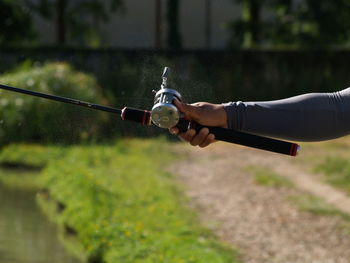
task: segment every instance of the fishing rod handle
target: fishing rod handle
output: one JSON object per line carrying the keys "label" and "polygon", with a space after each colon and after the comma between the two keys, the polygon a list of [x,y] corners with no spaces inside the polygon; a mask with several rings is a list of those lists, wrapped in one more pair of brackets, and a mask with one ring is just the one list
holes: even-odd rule
{"label": "fishing rod handle", "polygon": [[121,116],[122,120],[127,120],[137,122],[143,125],[151,125],[151,112],[146,110],[135,109],[135,108],[124,107],[121,112]]}
{"label": "fishing rod handle", "polygon": [[209,128],[209,133],[214,134],[216,140],[218,140],[241,145],[255,148],[268,151],[287,155],[292,156],[296,156],[300,148],[301,147],[297,144],[289,142],[265,137],[247,133],[241,132],[235,130],[218,127],[204,126],[192,121],[181,119],[176,127],[182,132],[185,132],[189,129],[194,129],[197,133],[203,128]]}

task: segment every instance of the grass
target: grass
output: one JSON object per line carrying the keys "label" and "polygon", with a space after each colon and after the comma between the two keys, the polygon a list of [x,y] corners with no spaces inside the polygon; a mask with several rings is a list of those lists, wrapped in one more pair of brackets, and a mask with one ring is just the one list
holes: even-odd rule
{"label": "grass", "polygon": [[331,205],[327,203],[323,200],[319,198],[309,194],[301,194],[303,195],[294,196],[290,197],[290,199],[300,210],[310,212],[314,214],[321,215],[332,216],[336,216],[346,220],[350,222],[350,215],[346,213],[342,212],[337,209],[336,209]]}
{"label": "grass", "polygon": [[[207,262],[216,263],[231,263],[238,262],[236,252],[219,243],[211,233],[199,226],[195,214],[186,207],[181,187],[175,183],[171,175],[164,171],[166,166],[177,157],[169,151],[170,147],[165,140],[128,140],[112,145],[79,146],[62,149],[47,148],[48,152],[37,146],[19,145],[15,146],[16,154],[8,152],[0,155],[0,160],[14,162],[23,161],[28,164],[42,165],[46,163],[44,170],[40,174],[40,185],[49,190],[50,199],[63,204],[65,207],[61,213],[54,215],[55,221],[63,225],[68,226],[77,232],[77,237],[87,257],[91,260],[96,259],[105,262],[141,263],[158,262],[176,263],[180,262],[193,263]],[[55,208],[47,209],[54,213]],[[41,202],[44,207],[46,202]]]}
{"label": "grass", "polygon": [[34,190],[38,189],[40,185],[38,172],[30,172],[20,171],[5,169],[0,169],[0,183],[8,187],[19,189],[30,189]]}
{"label": "grass", "polygon": [[65,148],[61,146],[62,147],[54,146],[45,146],[34,144],[13,144],[5,146],[1,151],[0,154],[0,164],[6,164],[31,167],[42,168],[48,164],[52,160],[59,158],[63,156],[65,152]]}
{"label": "grass", "polygon": [[296,159],[296,161],[309,168],[311,172],[315,172],[321,174],[324,181],[346,192],[350,195],[350,161],[348,160],[350,153],[350,136],[346,136],[335,140],[313,143],[303,143],[301,155]]}
{"label": "grass", "polygon": [[274,187],[292,187],[293,183],[289,180],[288,179],[277,174],[270,168],[262,166],[250,166],[246,167],[246,170],[254,174],[255,176],[255,180],[257,184],[262,185]]}
{"label": "grass", "polygon": [[45,166],[48,165],[49,161],[63,156],[65,151],[63,147],[51,146],[45,146],[29,144],[11,144],[13,145],[8,145],[3,148],[0,153],[0,182],[8,187],[23,189],[40,189],[39,171]]}
{"label": "grass", "polygon": [[331,184],[344,190],[349,194],[350,194],[350,162],[348,159],[340,157],[325,157],[322,162],[315,166],[314,170],[317,172],[320,172],[326,175],[326,180]]}

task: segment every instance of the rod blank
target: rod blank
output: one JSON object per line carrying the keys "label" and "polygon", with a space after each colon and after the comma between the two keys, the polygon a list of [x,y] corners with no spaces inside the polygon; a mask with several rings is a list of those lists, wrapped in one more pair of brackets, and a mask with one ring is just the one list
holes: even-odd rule
{"label": "rod blank", "polygon": [[113,107],[103,106],[101,105],[69,98],[64,97],[60,96],[46,94],[38,92],[22,89],[13,87],[6,85],[0,84],[0,88],[2,89],[11,91],[24,94],[43,98],[55,101],[71,104],[80,106],[93,109],[112,113],[121,114],[121,109],[111,108]]}

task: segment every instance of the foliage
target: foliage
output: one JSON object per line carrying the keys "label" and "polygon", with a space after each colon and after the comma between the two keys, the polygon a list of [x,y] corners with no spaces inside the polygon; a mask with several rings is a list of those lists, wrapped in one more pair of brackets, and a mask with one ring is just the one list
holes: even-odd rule
{"label": "foliage", "polygon": [[16,169],[8,169],[0,168],[0,185],[4,185],[5,187],[14,189],[19,190],[38,190],[40,186],[40,180],[39,182],[38,172],[28,171]]}
{"label": "foliage", "polygon": [[0,152],[0,182],[8,187],[19,189],[38,189],[40,186],[40,182],[38,179],[40,170],[48,164],[50,160],[61,158],[65,152],[65,147],[45,146],[35,144],[11,144],[2,148]]}
{"label": "foliage", "polygon": [[54,19],[56,22],[56,32],[58,44],[65,44],[67,36],[69,41],[70,40],[80,44],[86,44],[95,47],[100,45],[101,38],[99,30],[99,24],[108,22],[110,17],[111,12],[117,12],[122,6],[122,0],[110,0],[106,1],[96,0],[78,0],[73,1],[61,0],[43,0],[37,1],[29,0],[25,0],[28,7],[45,19],[49,20]]}
{"label": "foliage", "polygon": [[[0,103],[1,107],[0,116],[0,144],[19,141],[36,141],[58,143],[71,143],[94,137],[95,136],[102,121],[102,115],[95,112],[79,108],[75,106],[55,102],[4,90],[0,90]],[[16,71],[0,76],[0,83],[31,90],[94,102],[101,102],[101,97],[99,93],[96,81],[93,77],[83,73],[75,71],[71,66],[65,63],[48,63],[42,66],[36,66],[26,69],[20,68]]]}
{"label": "foliage", "polygon": [[13,44],[18,45],[23,44],[25,41],[34,39],[35,35],[32,24],[32,19],[27,9],[23,8],[19,1],[5,0],[0,0],[0,45],[4,45],[8,46]]}
{"label": "foliage", "polygon": [[181,35],[179,29],[179,0],[168,0],[167,5],[167,19],[168,25],[167,40],[168,47],[171,49],[180,49],[182,46],[182,42]]}
{"label": "foliage", "polygon": [[0,154],[0,165],[5,163],[7,164],[28,166],[29,167],[35,167],[42,168],[48,164],[50,160],[54,160],[63,157],[65,153],[65,148],[62,146],[59,147],[46,145],[46,146],[35,144],[11,144],[2,148]]}
{"label": "foliage", "polygon": [[261,20],[261,11],[262,7],[266,4],[266,0],[233,0],[242,5],[242,13],[241,18],[232,22],[228,26],[231,31],[231,35],[230,44],[235,47],[239,46],[246,47],[251,47],[255,46],[259,44],[261,40],[261,36],[264,26]]}
{"label": "foliage", "polygon": [[[184,205],[184,200],[181,192],[171,176],[164,169],[175,157],[173,153],[169,152],[170,146],[163,140],[131,140],[121,141],[114,145],[106,146],[84,146],[64,148],[64,155],[58,158],[52,159],[42,173],[40,180],[43,186],[48,189],[51,197],[65,206],[63,212],[55,216],[55,220],[77,231],[78,237],[90,259],[100,262],[126,263],[157,262],[193,262],[229,263],[237,262],[233,252],[214,241],[213,236],[199,226],[195,217]],[[18,155],[18,159],[29,154],[32,146],[24,144],[23,148],[16,146],[16,152],[25,152]],[[37,159],[46,160],[43,155],[37,153]],[[35,146],[33,152],[38,152]]]}
{"label": "foliage", "polygon": [[308,0],[302,1],[296,4],[291,1],[272,0],[272,7],[275,14],[273,21],[269,21],[271,32],[269,32],[270,36],[274,44],[293,44],[299,46],[317,47],[341,45],[348,44],[350,39],[350,20],[347,18],[350,11],[350,0],[335,1],[317,0]]}
{"label": "foliage", "polygon": [[262,1],[250,0],[234,0],[242,4],[242,17],[228,25],[231,31],[231,45],[236,46],[250,47],[259,46],[271,46],[278,47],[282,46],[295,47],[325,47],[349,44],[350,36],[350,20],[347,18],[350,11],[350,0],[335,1],[321,0],[305,0],[301,1],[281,0],[266,0]]}

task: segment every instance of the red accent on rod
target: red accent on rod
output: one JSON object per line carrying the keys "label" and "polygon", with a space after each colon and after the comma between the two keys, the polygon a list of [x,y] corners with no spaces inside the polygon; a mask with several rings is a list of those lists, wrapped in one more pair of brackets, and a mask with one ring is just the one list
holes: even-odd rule
{"label": "red accent on rod", "polygon": [[142,125],[146,125],[146,123],[147,111],[145,110],[143,115],[142,124]]}
{"label": "red accent on rod", "polygon": [[122,120],[125,120],[125,115],[124,117],[125,113],[125,112],[127,108],[127,107],[124,107],[122,110],[121,116]]}
{"label": "red accent on rod", "polygon": [[296,156],[297,154],[298,148],[298,144],[292,144],[291,150],[290,153],[291,156]]}

